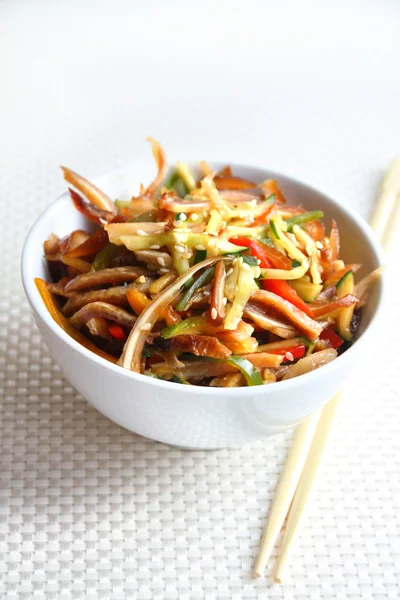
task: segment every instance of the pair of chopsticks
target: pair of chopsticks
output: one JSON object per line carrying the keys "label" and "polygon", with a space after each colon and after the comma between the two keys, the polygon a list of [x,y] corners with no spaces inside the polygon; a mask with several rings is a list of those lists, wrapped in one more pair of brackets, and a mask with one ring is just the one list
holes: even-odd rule
{"label": "pair of chopsticks", "polygon": [[[306,513],[306,509],[316,482],[318,472],[329,437],[340,400],[341,391],[326,404],[324,408],[304,420],[297,428],[289,454],[280,480],[263,535],[258,555],[253,570],[254,577],[262,577],[286,517],[286,527],[282,539],[280,551],[272,577],[276,583],[282,583],[283,575],[292,553],[295,539],[298,534]],[[380,194],[371,221],[371,225],[387,252],[400,219],[400,158],[396,158],[384,175]]]}

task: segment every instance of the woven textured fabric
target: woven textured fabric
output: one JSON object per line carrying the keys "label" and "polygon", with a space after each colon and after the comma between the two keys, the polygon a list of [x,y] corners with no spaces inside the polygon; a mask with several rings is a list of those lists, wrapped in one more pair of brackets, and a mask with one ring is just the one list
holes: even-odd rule
{"label": "woven textured fabric", "polygon": [[[173,157],[212,158],[265,165],[296,176],[334,194],[368,219],[383,169],[400,149],[398,59],[399,6],[395,3],[364,3],[359,23],[357,9],[334,3],[320,21],[321,32],[309,22],[311,3],[287,21],[284,10],[277,8],[276,27],[267,27],[269,3],[204,4],[199,16],[177,1],[162,5],[153,0],[135,8],[123,2],[107,3],[4,0],[0,5],[1,92],[0,97],[0,454],[0,595],[1,599],[100,600],[196,600],[277,598],[287,600],[384,600],[400,598],[400,526],[399,285],[397,264],[388,269],[389,289],[379,345],[371,349],[346,391],[318,485],[283,587],[269,587],[266,579],[252,581],[249,574],[292,435],[292,431],[238,450],[188,452],[146,440],[115,425],[80,398],[54,365],[36,330],[20,283],[19,260],[24,237],[39,212],[64,189],[58,166],[65,163],[88,177],[151,156],[143,138],[150,134],[161,139]],[[269,48],[278,48],[278,31],[286,41],[271,59]],[[166,22],[180,33],[173,44]],[[350,44],[355,30],[358,44]],[[392,254],[400,251],[398,240]]]}

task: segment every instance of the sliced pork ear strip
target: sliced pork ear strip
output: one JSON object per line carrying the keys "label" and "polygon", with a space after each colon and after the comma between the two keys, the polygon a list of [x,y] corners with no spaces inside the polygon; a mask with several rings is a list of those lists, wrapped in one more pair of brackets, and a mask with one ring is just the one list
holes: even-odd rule
{"label": "sliced pork ear strip", "polygon": [[208,356],[214,358],[225,358],[232,354],[231,350],[230,350],[215,337],[203,335],[180,335],[168,340],[168,349],[183,352],[191,353],[197,356]]}
{"label": "sliced pork ear strip", "polygon": [[84,306],[71,317],[70,321],[75,327],[80,328],[90,320],[93,318],[98,317],[104,318],[120,324],[121,326],[132,327],[136,321],[136,317],[119,307],[103,302],[93,302]]}
{"label": "sliced pork ear strip", "polygon": [[152,280],[147,278],[144,283],[133,283],[126,286],[117,286],[106,289],[94,290],[76,295],[69,299],[63,307],[62,311],[65,316],[71,316],[85,305],[92,302],[97,302],[99,301],[118,306],[123,306],[128,305],[127,291],[131,289],[136,289],[143,292],[148,290]]}
{"label": "sliced pork ear strip", "polygon": [[65,285],[65,292],[69,292],[76,291],[102,285],[117,284],[130,281],[133,281],[148,271],[142,267],[133,267],[127,266],[125,267],[117,267],[104,269],[100,271],[92,271],[85,274],[79,275]]}
{"label": "sliced pork ear strip", "polygon": [[61,166],[65,180],[81,192],[94,207],[106,211],[116,214],[116,207],[109,197],[92,183],[77,173],[66,167]]}
{"label": "sliced pork ear strip", "polygon": [[309,317],[302,311],[286,300],[271,292],[264,290],[258,290],[252,294],[251,299],[254,300],[267,308],[271,308],[276,310],[300,332],[308,337],[312,341],[318,338],[323,329],[323,326]]}

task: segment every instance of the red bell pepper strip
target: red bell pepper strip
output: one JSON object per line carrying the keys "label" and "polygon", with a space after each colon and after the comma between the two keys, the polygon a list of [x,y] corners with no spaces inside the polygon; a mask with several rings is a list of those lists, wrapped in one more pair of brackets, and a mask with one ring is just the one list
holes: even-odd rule
{"label": "red bell pepper strip", "polygon": [[229,239],[229,242],[239,246],[245,246],[249,247],[251,255],[255,257],[261,261],[259,265],[262,268],[275,268],[289,270],[292,268],[291,260],[274,248],[268,246],[254,239],[243,237],[234,237]]}
{"label": "red bell pepper strip", "polygon": [[277,208],[275,204],[270,204],[263,213],[256,217],[252,223],[251,226],[256,226],[269,223],[269,217],[273,210]]}
{"label": "red bell pepper strip", "polygon": [[332,348],[336,349],[340,347],[343,343],[343,339],[337,334],[336,333],[332,327],[326,327],[328,328],[324,329],[320,335],[320,339],[328,341],[332,347]]}
{"label": "red bell pepper strip", "polygon": [[126,335],[124,329],[118,324],[114,323],[114,324],[109,325],[109,332],[112,337],[116,339],[121,341],[125,341],[126,337]]}
{"label": "red bell pepper strip", "polygon": [[314,314],[309,307],[300,297],[297,293],[285,280],[264,279],[260,282],[263,289],[274,293],[279,296],[288,301],[302,311],[307,315],[312,318],[314,318]]}
{"label": "red bell pepper strip", "polygon": [[285,356],[288,352],[292,354],[294,360],[295,359],[300,358],[304,356],[305,352],[305,344],[299,344],[294,346],[285,348],[269,349],[268,352],[270,354],[284,355]]}
{"label": "red bell pepper strip", "polygon": [[257,187],[257,184],[251,181],[242,178],[229,175],[216,175],[214,178],[214,182],[217,189],[220,190],[226,189],[229,190],[243,190],[255,188]]}

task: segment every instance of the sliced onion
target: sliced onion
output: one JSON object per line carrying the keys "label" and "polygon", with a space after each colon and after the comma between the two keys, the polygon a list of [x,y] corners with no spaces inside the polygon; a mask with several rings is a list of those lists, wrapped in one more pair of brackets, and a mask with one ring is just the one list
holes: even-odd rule
{"label": "sliced onion", "polygon": [[180,292],[183,285],[196,273],[200,270],[215,263],[222,258],[217,257],[205,260],[195,265],[182,275],[172,284],[157,295],[146,309],[141,313],[126,342],[119,363],[122,367],[132,370],[136,372],[140,372],[141,362],[141,355],[147,336],[157,321],[161,313],[175,298]]}
{"label": "sliced onion", "polygon": [[356,284],[354,291],[354,295],[359,298],[357,305],[358,308],[366,304],[368,298],[368,294],[372,285],[379,279],[385,267],[386,266],[382,266],[377,269],[373,271]]}
{"label": "sliced onion", "polygon": [[167,222],[131,222],[129,223],[110,223],[105,225],[104,228],[107,233],[110,242],[118,245],[120,236],[138,235],[138,232],[141,231],[148,235],[152,235],[162,233],[166,230]]}
{"label": "sliced onion", "polygon": [[101,337],[105,339],[111,339],[111,337],[106,319],[102,317],[93,317],[86,322],[86,326],[87,326],[91,335]]}
{"label": "sliced onion", "polygon": [[301,359],[294,365],[288,369],[282,380],[287,380],[298,376],[314,370],[334,360],[337,356],[337,352],[333,348],[329,348],[312,354],[306,357]]}

